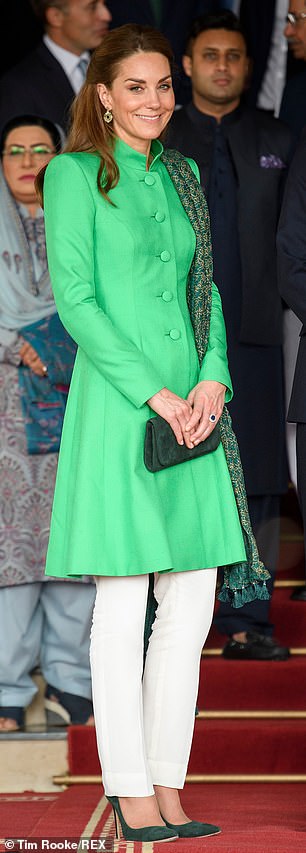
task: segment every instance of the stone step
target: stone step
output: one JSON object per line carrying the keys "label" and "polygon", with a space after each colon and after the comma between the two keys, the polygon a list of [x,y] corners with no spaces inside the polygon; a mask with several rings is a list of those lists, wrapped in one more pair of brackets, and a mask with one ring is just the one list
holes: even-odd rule
{"label": "stone step", "polygon": [[67,772],[68,768],[67,734],[66,730],[54,731],[47,731],[45,727],[33,727],[21,732],[0,734],[0,793],[10,793],[27,791],[44,792],[60,790],[62,786],[54,784],[53,777]]}
{"label": "stone step", "polygon": [[0,793],[22,792],[26,790],[41,792],[60,790],[61,786],[53,784],[53,776],[67,772],[68,766],[67,743],[67,732],[65,728],[51,731],[47,729],[44,705],[44,695],[45,683],[41,674],[37,671],[31,675],[39,690],[31,704],[27,709],[25,717],[26,722],[25,731],[0,734]]}

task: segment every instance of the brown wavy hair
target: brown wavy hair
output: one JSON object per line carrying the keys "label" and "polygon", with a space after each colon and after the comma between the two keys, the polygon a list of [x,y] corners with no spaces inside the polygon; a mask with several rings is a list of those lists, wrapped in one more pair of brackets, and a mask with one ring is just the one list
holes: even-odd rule
{"label": "brown wavy hair", "polygon": [[[97,179],[98,191],[109,201],[108,194],[109,190],[116,186],[119,178],[119,170],[114,158],[114,148],[116,137],[111,124],[107,124],[103,118],[105,110],[99,98],[97,90],[97,84],[102,83],[110,89],[118,73],[120,64],[134,54],[140,52],[152,52],[161,54],[169,60],[171,74],[174,68],[174,61],[173,52],[169,42],[159,31],[148,26],[142,26],[134,24],[127,24],[110,31],[104,35],[101,45],[95,50],[89,64],[85,81],[79,94],[73,102],[71,110],[72,121],[64,152],[79,152],[98,153],[101,159]],[[41,201],[43,188],[44,168],[36,178],[36,187]]]}

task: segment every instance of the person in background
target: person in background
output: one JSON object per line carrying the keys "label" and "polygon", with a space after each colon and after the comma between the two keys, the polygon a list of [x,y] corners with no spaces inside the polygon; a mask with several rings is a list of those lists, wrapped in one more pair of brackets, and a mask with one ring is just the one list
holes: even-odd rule
{"label": "person in background", "polygon": [[[288,57],[288,41],[286,37],[287,31],[292,34],[292,25],[286,21],[288,9],[288,0],[257,0],[256,4],[251,0],[240,0],[233,11],[240,12],[240,22],[246,38],[248,50],[251,60],[251,71],[246,91],[243,96],[244,102],[249,106],[258,107],[269,111],[278,117],[287,77],[300,71],[299,50],[295,59],[291,50]],[[288,407],[292,386],[294,368],[297,352],[300,323],[291,310],[285,310],[283,320],[284,331],[283,336],[285,390],[286,408]],[[297,483],[295,437],[295,425],[286,423],[286,442],[290,479],[295,488]]]}
{"label": "person in background", "polygon": [[[173,54],[169,43],[158,30],[133,24],[109,32],[91,59],[85,84],[75,102],[72,126],[65,153],[47,165],[43,188],[49,268],[61,321],[79,345],[65,417],[55,493],[46,571],[59,577],[83,574],[94,576],[97,588],[91,643],[91,660],[96,727],[105,791],[127,840],[157,841],[215,835],[219,827],[188,818],[178,796],[184,785],[194,725],[201,653],[213,615],[217,564],[226,565],[222,596],[238,605],[247,598],[264,594],[268,573],[259,560],[250,524],[238,450],[224,403],[232,394],[226,356],[225,332],[219,294],[212,281],[211,247],[207,205],[199,184],[197,165],[177,153],[164,152],[159,138],[175,109],[172,82]],[[159,464],[145,439],[149,426],[160,435],[163,464]],[[157,605],[155,615],[146,619],[148,593],[154,587]],[[144,660],[144,624],[152,628]]]}
{"label": "person in background", "polygon": [[[221,11],[213,15],[204,16],[194,22],[183,61],[186,74],[190,76],[193,96],[191,103],[174,113],[166,137],[167,146],[176,148],[185,155],[194,157],[200,168],[202,185],[207,196],[211,220],[214,267],[214,278],[220,290],[227,332],[228,354],[235,394],[229,407],[241,452],[251,519],[261,556],[274,579],[279,549],[280,495],[287,491],[282,352],[282,303],[277,289],[275,237],[279,213],[280,195],[288,162],[291,140],[290,131],[269,113],[243,107],[241,101],[249,69],[245,38],[237,18],[231,11]],[[236,611],[221,602],[215,621],[220,632],[230,637],[222,652],[226,658],[284,660],[290,652],[273,638],[273,628],[269,619],[269,600],[257,600]]]}
{"label": "person in background", "polygon": [[190,83],[184,72],[182,65],[182,60],[187,34],[194,18],[209,11],[216,11],[219,6],[219,0],[179,0],[174,7],[173,0],[108,0],[108,4],[112,17],[111,27],[114,28],[130,22],[157,27],[169,39],[174,53],[177,70],[174,76],[174,86],[177,104],[186,103],[190,98]]}
{"label": "person in background", "polygon": [[72,101],[83,83],[91,51],[98,46],[109,26],[111,15],[104,0],[63,0],[30,0],[34,10],[44,27],[44,36],[39,45],[19,63],[0,78],[0,132],[4,125],[11,117],[23,113],[45,116],[65,130],[69,122],[69,111]]}
{"label": "person in background", "polygon": [[278,116],[284,88],[287,76],[287,42],[284,32],[288,7],[288,0],[255,0],[240,0],[239,9],[232,9],[239,14],[241,25],[246,37],[249,55],[251,59],[251,70],[249,84],[246,93],[246,101],[249,106],[257,107],[271,111],[274,115]]}
{"label": "person in background", "polygon": [[[306,123],[306,69],[305,68],[288,80],[284,92],[280,112],[281,119],[290,127],[294,139],[293,149],[297,144],[303,128]],[[284,313],[284,361],[286,404],[287,411],[290,403],[295,367],[299,346],[301,327],[300,320],[289,303]],[[289,0],[287,21],[284,33],[288,41],[289,52],[302,67],[306,60],[306,5],[305,0]],[[296,422],[287,422],[287,445],[290,475],[293,485],[297,488],[296,437]],[[293,592],[292,598],[298,598],[303,595],[303,590],[297,590]]]}
{"label": "person in background", "polygon": [[[299,320],[301,329],[291,397],[288,414],[288,420],[296,425],[297,475],[298,492],[303,521],[305,543],[306,521],[306,413],[305,390],[306,362],[306,199],[306,130],[304,129],[292,162],[287,182],[280,219],[277,238],[279,283],[280,292],[287,305],[293,310],[294,314]],[[306,601],[306,585],[295,590],[292,594],[291,598],[297,601]]]}
{"label": "person in background", "polygon": [[1,138],[0,198],[0,556],[0,732],[14,731],[24,725],[25,709],[31,702],[37,690],[30,673],[39,661],[45,679],[47,722],[59,724],[93,722],[89,662],[89,638],[95,586],[85,583],[52,581],[44,572],[59,443],[66,397],[75,355],[75,345],[60,323],[53,299],[47,265],[43,214],[37,199],[34,183],[38,171],[60,151],[61,141],[57,128],[46,119],[23,115],[11,120],[4,129]]}
{"label": "person in background", "polygon": [[[306,70],[303,69],[300,73],[293,76],[287,83],[283,95],[280,111],[280,117],[290,128],[296,145],[300,137],[303,128],[306,123]],[[306,4],[305,0],[289,0],[289,4],[287,18],[287,23],[285,29],[285,35],[288,41],[289,49],[293,56],[302,63],[306,61]]]}

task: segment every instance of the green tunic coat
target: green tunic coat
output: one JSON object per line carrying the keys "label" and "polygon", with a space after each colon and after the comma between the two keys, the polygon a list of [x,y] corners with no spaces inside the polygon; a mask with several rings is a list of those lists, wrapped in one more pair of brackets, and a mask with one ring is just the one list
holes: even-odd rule
{"label": "green tunic coat", "polygon": [[46,170],[44,195],[48,260],[56,303],[63,323],[79,346],[67,406],[61,445],[46,571],[52,576],[103,575],[134,575],[166,570],[182,571],[232,563],[245,559],[245,550],[232,487],[222,446],[210,455],[152,474],[144,467],[143,450],[146,420],[153,414],[145,401],[165,385],[183,398],[200,379],[215,379],[228,386],[227,400],[232,394],[226,355],[226,338],[219,292],[214,286],[209,347],[200,371],[186,299],[186,284],[195,248],[195,234],[161,158],[162,147],[159,142],[152,143],[153,162],[146,172],[146,157],[118,140],[115,152],[120,171],[119,184],[109,193],[114,205],[110,205],[97,190],[98,156],[84,153],[64,154],[53,159]]}

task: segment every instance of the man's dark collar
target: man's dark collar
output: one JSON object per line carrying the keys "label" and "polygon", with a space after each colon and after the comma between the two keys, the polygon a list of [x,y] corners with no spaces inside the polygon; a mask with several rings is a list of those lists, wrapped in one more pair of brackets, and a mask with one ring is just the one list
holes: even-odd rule
{"label": "man's dark collar", "polygon": [[[201,111],[195,106],[193,102],[190,102],[185,108],[188,115],[191,121],[203,127],[203,125],[210,126],[214,128],[218,123],[215,117]],[[233,123],[238,120],[241,116],[243,110],[243,106],[240,102],[239,105],[230,112],[225,115],[221,118],[220,125],[228,125]]]}

